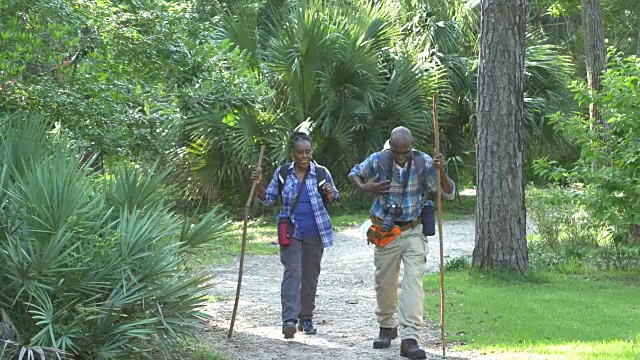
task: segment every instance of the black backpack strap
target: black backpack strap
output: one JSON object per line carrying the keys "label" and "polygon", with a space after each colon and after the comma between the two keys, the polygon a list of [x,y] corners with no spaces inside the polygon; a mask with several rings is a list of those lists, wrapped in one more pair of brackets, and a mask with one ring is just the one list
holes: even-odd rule
{"label": "black backpack strap", "polygon": [[[428,189],[425,169],[425,160],[421,153],[417,150],[412,150],[412,159],[414,171],[419,181],[419,185],[420,193],[426,198],[428,198],[428,194],[427,189]],[[380,152],[377,165],[377,172],[380,176],[380,180],[391,180],[393,175],[393,163],[390,149],[381,150]],[[427,195],[424,195],[426,191]]]}
{"label": "black backpack strap", "polygon": [[305,186],[308,175],[310,171],[310,166],[305,173],[301,184],[299,190],[293,203],[290,209],[289,216],[290,218],[295,211],[299,202],[300,198]]}
{"label": "black backpack strap", "polygon": [[284,187],[284,185],[288,176],[288,171],[291,164],[292,163],[286,163],[281,166],[280,169],[278,176],[278,192],[280,197],[282,196],[282,192]]}
{"label": "black backpack strap", "polygon": [[381,180],[391,180],[393,174],[389,171],[393,169],[391,157],[391,151],[387,149],[381,151],[378,158],[377,167],[377,174],[379,174]]}
{"label": "black backpack strap", "polygon": [[326,182],[327,181],[326,168],[320,165],[316,164],[316,176],[317,180],[318,188],[321,188]]}
{"label": "black backpack strap", "polygon": [[[324,193],[322,190],[322,186],[326,183],[327,179],[327,171],[325,167],[320,165],[316,164],[316,176],[318,188],[318,191],[321,195],[323,199],[323,204],[326,201]],[[288,176],[288,170],[291,164],[292,163],[286,163],[281,166],[278,175],[278,187],[279,195],[281,198],[284,185]]]}
{"label": "black backpack strap", "polygon": [[419,180],[420,192],[424,194],[427,189],[426,175],[425,170],[425,162],[424,158],[418,150],[412,150],[412,154],[414,165],[414,170]]}
{"label": "black backpack strap", "polygon": [[[387,149],[380,152],[378,159],[377,173],[379,174],[381,180],[389,180],[392,178],[393,164],[391,157],[391,151]],[[418,150],[412,150],[413,166],[416,174],[419,180],[420,192],[424,193],[428,187],[427,188],[425,169],[425,163],[424,158]]]}
{"label": "black backpack strap", "polygon": [[323,200],[323,204],[326,206],[327,202],[326,197],[322,188],[322,187],[327,181],[327,172],[326,168],[316,163],[316,170],[317,188]]}

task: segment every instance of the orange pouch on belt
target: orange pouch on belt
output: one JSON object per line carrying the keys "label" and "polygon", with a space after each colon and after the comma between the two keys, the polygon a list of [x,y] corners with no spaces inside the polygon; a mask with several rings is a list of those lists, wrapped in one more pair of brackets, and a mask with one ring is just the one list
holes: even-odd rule
{"label": "orange pouch on belt", "polygon": [[377,247],[383,247],[391,242],[400,235],[401,231],[399,227],[395,226],[389,231],[384,231],[381,226],[371,225],[367,232],[367,236],[368,242],[373,244]]}

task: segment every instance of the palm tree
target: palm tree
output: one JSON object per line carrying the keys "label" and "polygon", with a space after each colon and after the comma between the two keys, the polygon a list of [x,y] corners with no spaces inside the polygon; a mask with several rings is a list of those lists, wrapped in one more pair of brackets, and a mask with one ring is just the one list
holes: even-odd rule
{"label": "palm tree", "polygon": [[[417,147],[428,151],[432,145],[430,99],[433,93],[438,92],[442,147],[453,163],[474,166],[474,118],[476,95],[476,61],[478,17],[477,1],[422,1],[386,2],[327,0],[282,0],[263,3],[230,2],[217,35],[218,41],[229,41],[247,56],[247,67],[272,93],[259,104],[254,103],[221,109],[202,104],[188,108],[190,145],[185,150],[197,155],[194,160],[206,175],[196,188],[208,189],[209,193],[230,193],[224,189],[237,189],[239,179],[248,178],[248,169],[255,160],[258,142],[267,144],[267,170],[285,161],[288,153],[288,134],[299,127],[309,131],[316,142],[315,159],[329,167],[343,182],[350,168],[368,154],[381,148],[391,128],[403,124],[413,130]],[[566,85],[567,59],[558,56],[557,50],[538,40],[528,50],[526,88],[532,90],[527,94],[525,123],[536,140],[548,129],[545,115],[554,109],[555,100]]]}
{"label": "palm tree", "polygon": [[[271,168],[286,159],[288,151],[288,134],[298,127],[309,131],[316,144],[315,159],[328,166],[338,179],[343,179],[351,167],[370,152],[381,148],[391,128],[400,124],[414,128],[421,138],[426,138],[427,108],[425,87],[430,69],[418,64],[417,58],[399,50],[400,28],[394,16],[397,9],[390,3],[375,3],[367,1],[313,1],[270,2],[264,5],[231,4],[219,32],[219,38],[229,40],[250,57],[249,65],[259,78],[269,84],[273,96],[267,104],[263,104],[258,112],[234,109],[223,116],[232,116],[233,121],[216,121],[211,118],[212,110],[204,108],[200,116],[191,116],[190,121],[194,126],[192,147],[215,143],[222,138],[232,139],[233,151],[224,152],[226,161],[236,164],[249,164],[257,142],[268,144],[269,162]],[[215,151],[203,151],[202,164],[214,165],[221,150],[219,146]],[[237,174],[246,173],[246,166],[231,170]],[[219,187],[232,185],[219,183]]]}

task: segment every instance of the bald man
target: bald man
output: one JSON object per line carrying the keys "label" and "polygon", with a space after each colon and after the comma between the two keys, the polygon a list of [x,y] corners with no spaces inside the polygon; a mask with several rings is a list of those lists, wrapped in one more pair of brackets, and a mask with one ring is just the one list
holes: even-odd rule
{"label": "bald man", "polygon": [[422,282],[428,248],[428,240],[422,230],[421,213],[424,201],[423,191],[437,192],[437,175],[441,179],[443,199],[453,199],[455,194],[455,184],[444,172],[445,158],[439,153],[433,158],[423,152],[412,149],[412,133],[405,127],[397,127],[392,130],[389,142],[390,148],[370,155],[365,161],[355,166],[349,174],[350,181],[362,191],[377,194],[370,213],[373,225],[383,229],[392,226],[393,231],[385,233],[387,238],[394,238],[387,244],[377,243],[374,251],[375,275],[375,285],[377,304],[375,313],[379,324],[379,337],[372,343],[375,349],[389,348],[392,340],[398,336],[397,322],[395,314],[401,262],[404,268],[398,315],[401,341],[400,356],[412,359],[426,359],[426,353],[418,345],[420,330],[423,325],[423,302],[424,296]]}

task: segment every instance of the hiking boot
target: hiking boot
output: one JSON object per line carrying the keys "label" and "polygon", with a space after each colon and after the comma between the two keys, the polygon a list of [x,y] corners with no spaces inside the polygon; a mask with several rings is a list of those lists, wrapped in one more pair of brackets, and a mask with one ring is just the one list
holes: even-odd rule
{"label": "hiking boot", "polygon": [[380,327],[379,337],[373,342],[373,349],[381,349],[390,347],[391,341],[392,340],[398,337],[397,328],[390,328]]}
{"label": "hiking boot", "polygon": [[283,323],[282,328],[282,333],[284,334],[284,338],[286,339],[290,339],[294,338],[294,334],[296,333],[296,326],[294,321],[287,321]]}
{"label": "hiking boot", "polygon": [[313,326],[313,323],[311,319],[307,319],[309,320],[300,320],[300,321],[297,326],[297,330],[303,332],[308,335],[316,334],[317,333],[317,329]]}
{"label": "hiking boot", "polygon": [[405,339],[401,341],[400,354],[402,357],[406,357],[410,359],[426,359],[426,354],[424,350],[420,349],[415,339]]}

